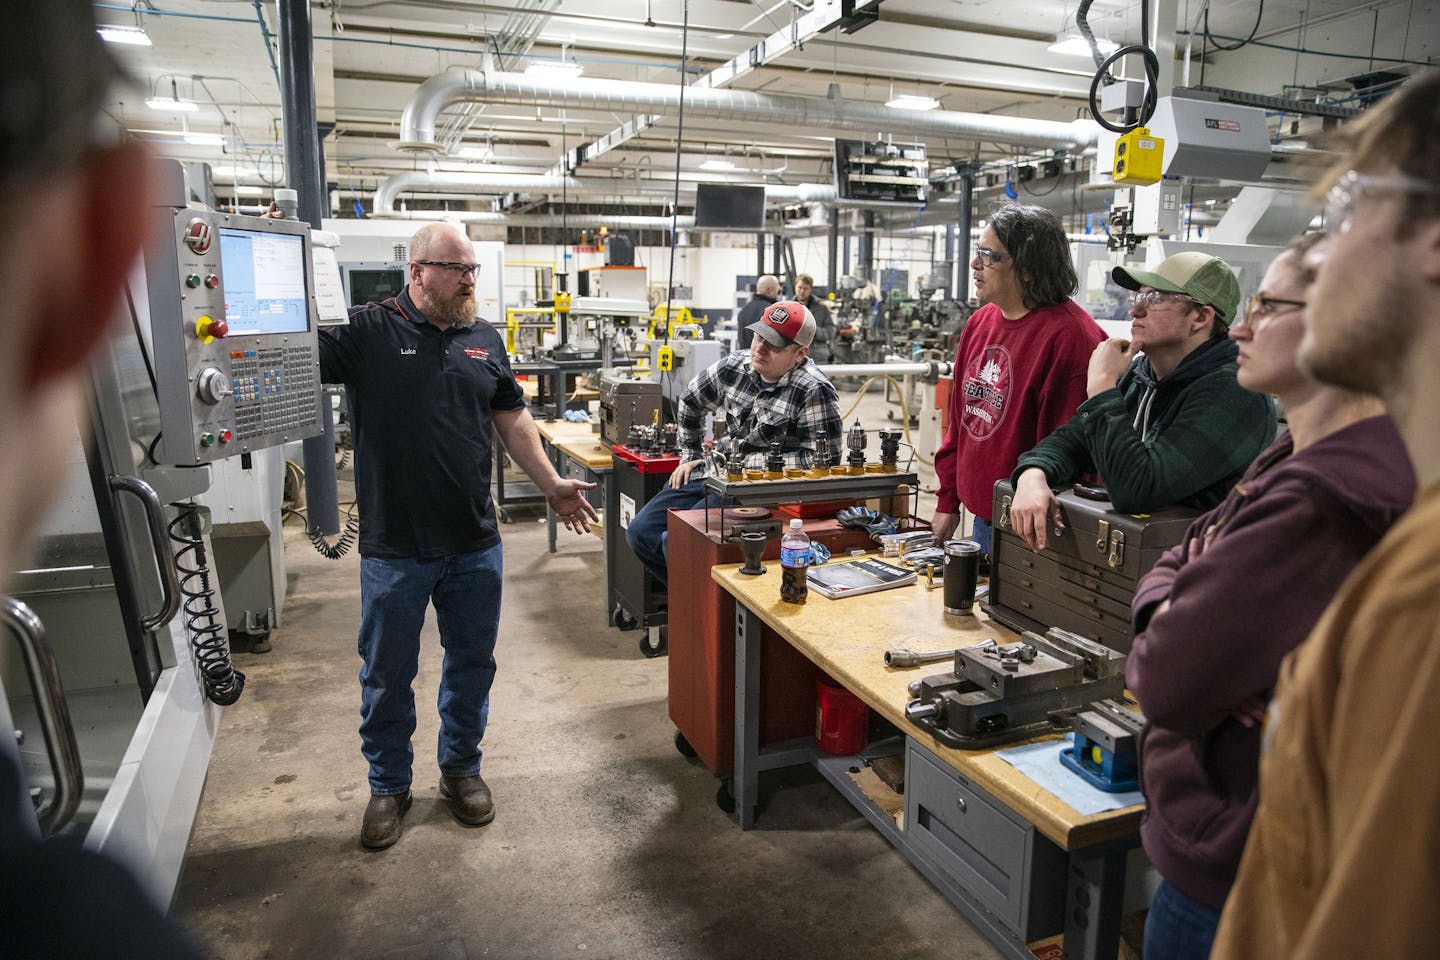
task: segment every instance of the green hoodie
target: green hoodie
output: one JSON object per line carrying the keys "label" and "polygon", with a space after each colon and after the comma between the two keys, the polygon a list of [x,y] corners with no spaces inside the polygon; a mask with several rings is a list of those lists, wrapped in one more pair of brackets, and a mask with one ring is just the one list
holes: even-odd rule
{"label": "green hoodie", "polygon": [[1276,436],[1276,411],[1271,397],[1246,390],[1236,382],[1238,346],[1227,339],[1213,339],[1192,351],[1169,376],[1156,380],[1148,358],[1142,355],[1127,369],[1116,386],[1084,401],[1072,418],[1019,458],[1012,483],[1028,468],[1041,467],[1052,487],[1069,484],[1094,471],[1102,476],[1116,511],[1136,514],[1176,505],[1208,510],[1219,504],[1247,467]]}

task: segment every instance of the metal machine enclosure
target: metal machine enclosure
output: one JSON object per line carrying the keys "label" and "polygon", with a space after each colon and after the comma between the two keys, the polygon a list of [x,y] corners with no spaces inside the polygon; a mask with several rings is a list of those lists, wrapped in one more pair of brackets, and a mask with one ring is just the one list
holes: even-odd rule
{"label": "metal machine enclosure", "polygon": [[1164,141],[1164,172],[1166,176],[1258,182],[1269,163],[1271,154],[1270,135],[1264,110],[1212,100],[1173,96],[1160,98],[1149,124],[1150,132]]}
{"label": "metal machine enclosure", "polygon": [[661,405],[661,385],[655,381],[634,379],[623,374],[601,372],[599,396],[601,442],[610,447],[627,442],[631,426],[648,426],[656,422]]}

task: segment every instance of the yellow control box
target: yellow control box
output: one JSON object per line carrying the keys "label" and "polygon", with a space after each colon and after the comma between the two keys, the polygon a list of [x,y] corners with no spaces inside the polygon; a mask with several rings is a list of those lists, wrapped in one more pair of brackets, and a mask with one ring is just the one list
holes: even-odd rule
{"label": "yellow control box", "polygon": [[1141,186],[1154,184],[1162,178],[1164,140],[1152,135],[1148,129],[1142,127],[1129,131],[1116,141],[1113,174],[1113,182]]}
{"label": "yellow control box", "polygon": [[657,365],[659,370],[663,372],[669,372],[673,370],[674,358],[674,352],[672,347],[666,345],[659,348],[657,359]]}

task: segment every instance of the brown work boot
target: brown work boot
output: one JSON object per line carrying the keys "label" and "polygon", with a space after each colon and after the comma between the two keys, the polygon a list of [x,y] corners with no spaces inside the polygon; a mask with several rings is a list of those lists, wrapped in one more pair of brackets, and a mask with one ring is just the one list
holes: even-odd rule
{"label": "brown work boot", "polygon": [[402,818],[411,806],[412,800],[411,792],[407,790],[403,794],[387,795],[372,795],[365,811],[362,825],[361,842],[365,848],[375,850],[384,849],[394,844],[400,838]]}
{"label": "brown work boot", "polygon": [[468,826],[483,826],[493,820],[495,812],[490,790],[479,774],[467,777],[454,777],[442,774],[439,786],[440,795],[449,802],[453,816],[461,823]]}

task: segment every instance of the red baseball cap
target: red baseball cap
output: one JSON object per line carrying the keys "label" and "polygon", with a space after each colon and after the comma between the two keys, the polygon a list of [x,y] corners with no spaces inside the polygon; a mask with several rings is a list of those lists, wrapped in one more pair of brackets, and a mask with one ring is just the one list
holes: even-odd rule
{"label": "red baseball cap", "polygon": [[807,347],[812,343],[816,330],[816,322],[812,313],[807,307],[797,301],[779,301],[765,309],[760,320],[752,324],[747,328],[775,347],[789,347],[792,343]]}

